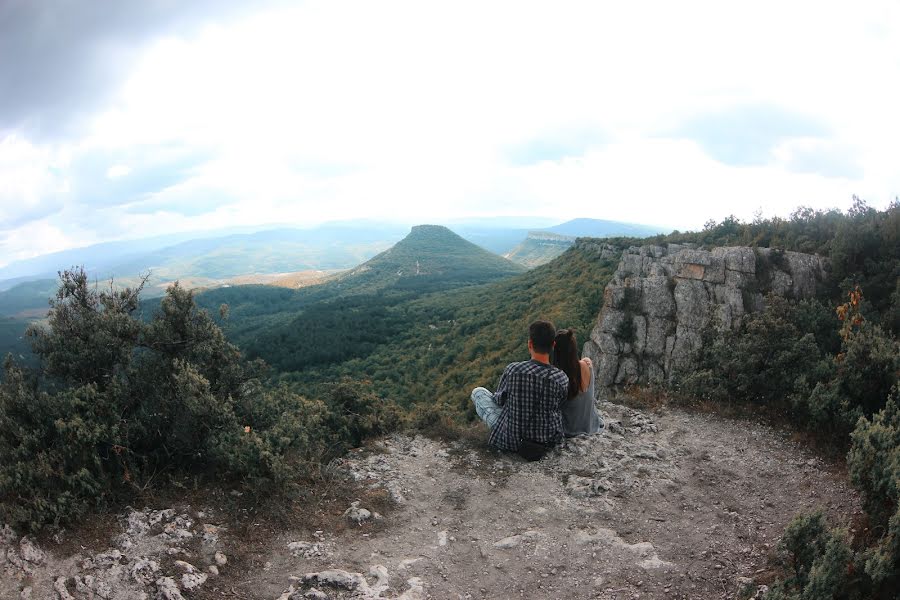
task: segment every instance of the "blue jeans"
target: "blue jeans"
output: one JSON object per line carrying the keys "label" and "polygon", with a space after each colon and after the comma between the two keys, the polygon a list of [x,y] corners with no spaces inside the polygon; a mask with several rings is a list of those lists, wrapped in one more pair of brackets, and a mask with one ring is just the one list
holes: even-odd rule
{"label": "blue jeans", "polygon": [[482,387],[476,387],[471,394],[471,398],[475,406],[477,415],[492,429],[496,424],[502,412],[502,408],[494,402],[492,392]]}

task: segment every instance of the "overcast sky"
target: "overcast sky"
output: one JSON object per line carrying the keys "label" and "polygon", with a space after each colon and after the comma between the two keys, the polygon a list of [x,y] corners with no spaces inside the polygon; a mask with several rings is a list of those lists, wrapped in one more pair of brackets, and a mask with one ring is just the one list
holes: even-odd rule
{"label": "overcast sky", "polygon": [[900,5],[897,1],[657,2],[398,1],[244,2],[220,0],[0,0],[0,263],[106,240],[239,225],[300,224],[359,217],[417,223],[483,215],[532,215],[558,218],[593,217],[696,230],[710,218],[788,215],[797,205],[847,209],[854,193],[880,209],[899,194]]}

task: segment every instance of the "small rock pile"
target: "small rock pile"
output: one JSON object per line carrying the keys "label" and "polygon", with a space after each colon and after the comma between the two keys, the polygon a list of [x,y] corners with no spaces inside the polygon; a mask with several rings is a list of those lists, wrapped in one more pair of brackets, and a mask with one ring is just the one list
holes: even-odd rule
{"label": "small rock pile", "polygon": [[229,561],[220,548],[221,527],[208,522],[209,514],[203,512],[181,513],[173,508],[158,510],[147,508],[141,510],[130,509],[121,519],[122,532],[113,539],[114,546],[98,553],[84,553],[59,559],[42,549],[28,536],[19,538],[9,527],[0,528],[0,549],[5,563],[1,567],[0,597],[24,600],[184,600],[183,592],[197,589],[219,574]]}

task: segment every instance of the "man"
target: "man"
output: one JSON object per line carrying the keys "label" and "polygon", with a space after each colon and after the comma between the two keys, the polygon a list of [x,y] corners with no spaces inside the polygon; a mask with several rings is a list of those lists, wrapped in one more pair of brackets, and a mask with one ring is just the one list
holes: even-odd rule
{"label": "man", "polygon": [[550,447],[563,438],[563,430],[560,406],[566,400],[569,383],[568,378],[563,371],[548,364],[556,335],[554,324],[540,320],[530,324],[528,347],[531,357],[528,361],[511,363],[505,369],[494,394],[482,387],[476,388],[471,395],[477,413],[491,428],[489,443],[498,448],[511,451],[520,451],[524,441],[527,447],[533,442]]}

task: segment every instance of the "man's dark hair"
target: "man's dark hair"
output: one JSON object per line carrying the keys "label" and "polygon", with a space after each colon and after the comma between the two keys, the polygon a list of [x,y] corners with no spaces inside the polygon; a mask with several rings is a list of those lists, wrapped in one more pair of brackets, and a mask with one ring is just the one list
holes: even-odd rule
{"label": "man's dark hair", "polygon": [[556,329],[552,322],[543,320],[539,320],[532,323],[529,327],[529,337],[534,350],[540,353],[548,353],[552,350],[553,344],[556,334]]}

